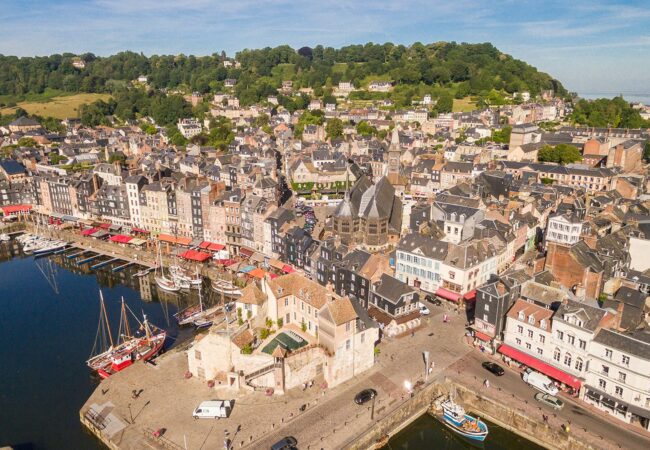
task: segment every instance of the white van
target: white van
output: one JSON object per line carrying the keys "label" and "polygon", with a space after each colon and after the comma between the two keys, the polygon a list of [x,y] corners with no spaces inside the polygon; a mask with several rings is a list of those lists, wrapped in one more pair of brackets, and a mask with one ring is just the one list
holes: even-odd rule
{"label": "white van", "polygon": [[556,396],[558,392],[558,389],[555,385],[550,378],[537,372],[527,369],[523,376],[523,381],[536,389],[540,391],[551,395]]}
{"label": "white van", "polygon": [[193,411],[193,416],[195,419],[204,418],[228,418],[232,410],[233,402],[226,400],[212,400],[203,402]]}

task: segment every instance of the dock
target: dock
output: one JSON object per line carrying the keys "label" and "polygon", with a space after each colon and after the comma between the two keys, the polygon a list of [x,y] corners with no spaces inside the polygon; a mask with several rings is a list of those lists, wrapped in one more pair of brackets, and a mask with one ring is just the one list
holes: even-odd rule
{"label": "dock", "polygon": [[66,256],[67,259],[73,259],[86,253],[88,251],[84,250],[79,251],[79,252],[67,255]]}
{"label": "dock", "polygon": [[77,262],[78,265],[83,265],[92,261],[101,256],[102,256],[101,254],[97,253],[92,256],[86,258]]}
{"label": "dock", "polygon": [[119,258],[113,258],[108,260],[107,260],[96,264],[90,267],[92,269],[90,270],[95,270],[110,264],[114,262],[119,261]]}
{"label": "dock", "polygon": [[129,261],[131,262],[126,262],[125,264],[114,267],[110,270],[113,272],[118,272],[136,263]]}

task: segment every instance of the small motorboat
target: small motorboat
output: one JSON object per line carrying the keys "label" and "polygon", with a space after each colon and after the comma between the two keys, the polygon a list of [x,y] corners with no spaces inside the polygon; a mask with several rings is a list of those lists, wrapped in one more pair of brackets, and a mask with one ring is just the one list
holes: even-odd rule
{"label": "small motorboat", "polygon": [[7,242],[11,240],[11,238],[8,234],[4,233],[2,234],[0,234],[0,242]]}
{"label": "small motorboat", "polygon": [[143,269],[134,274],[134,276],[140,278],[145,276],[149,274],[154,269],[150,268],[146,268],[144,269]]}
{"label": "small motorboat", "polygon": [[466,438],[477,441],[484,441],[488,434],[488,428],[486,424],[479,419],[467,414],[462,406],[457,404],[450,398],[441,403],[441,407],[443,412],[442,419],[442,423],[456,433]]}
{"label": "small motorboat", "polygon": [[193,324],[196,328],[196,329],[200,329],[207,328],[213,325],[213,320],[212,320],[205,318],[199,318],[195,320],[194,319]]}

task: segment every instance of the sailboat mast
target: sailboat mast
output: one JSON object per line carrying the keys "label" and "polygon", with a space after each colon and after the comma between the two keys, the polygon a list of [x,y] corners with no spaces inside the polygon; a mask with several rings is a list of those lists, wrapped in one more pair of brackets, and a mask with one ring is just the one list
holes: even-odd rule
{"label": "sailboat mast", "polygon": [[108,334],[111,346],[112,347],[114,345],[111,332],[107,314],[106,312],[104,300],[102,291],[100,289],[100,306],[101,304],[100,314],[103,314]]}
{"label": "sailboat mast", "polygon": [[122,317],[121,320],[123,321],[124,331],[125,336],[131,338],[132,336],[129,324],[128,318],[126,312],[124,298],[122,297],[121,313]]}

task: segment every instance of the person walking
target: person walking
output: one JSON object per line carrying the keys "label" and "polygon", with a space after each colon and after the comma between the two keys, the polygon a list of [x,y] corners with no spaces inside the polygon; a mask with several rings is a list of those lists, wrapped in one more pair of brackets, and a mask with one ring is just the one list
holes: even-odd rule
{"label": "person walking", "polygon": [[489,388],[490,386],[489,380],[487,379],[485,379],[484,382],[484,386],[485,388]]}

